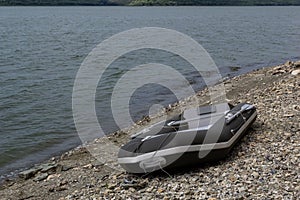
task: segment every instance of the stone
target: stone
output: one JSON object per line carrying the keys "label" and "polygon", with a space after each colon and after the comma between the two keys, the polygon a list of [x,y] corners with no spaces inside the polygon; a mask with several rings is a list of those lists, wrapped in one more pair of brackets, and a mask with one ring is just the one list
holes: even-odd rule
{"label": "stone", "polygon": [[154,187],[150,187],[146,189],[146,192],[150,192],[148,193],[152,192],[153,188]]}
{"label": "stone", "polygon": [[63,172],[67,171],[71,169],[72,169],[74,168],[70,166],[58,165],[56,171],[58,172],[62,172],[63,170]]}
{"label": "stone", "polygon": [[242,68],[241,67],[237,66],[232,66],[230,67],[229,67],[231,71],[238,71]]}
{"label": "stone", "polygon": [[285,66],[289,67],[293,65],[293,62],[289,61],[288,60],[285,64]]}
{"label": "stone", "polygon": [[294,63],[294,67],[297,68],[299,68],[300,66],[300,61],[298,61]]}
{"label": "stone", "polygon": [[229,177],[230,181],[235,182],[237,180],[235,176],[234,175],[230,175]]}
{"label": "stone", "polygon": [[67,185],[68,183],[69,182],[65,179],[63,179],[59,184],[59,186]]}
{"label": "stone", "polygon": [[33,169],[26,170],[22,172],[21,172],[18,174],[20,178],[24,179],[25,180],[32,178],[32,177],[40,170],[36,168],[31,168]]}
{"label": "stone", "polygon": [[125,189],[133,188],[137,190],[140,190],[145,188],[148,184],[148,182],[144,180],[144,181],[139,182],[135,180],[131,180],[129,181],[125,179],[124,181],[125,182],[121,184],[121,187]]}
{"label": "stone", "polygon": [[93,165],[92,164],[88,164],[84,166],[83,165],[83,169],[92,169],[93,167]]}
{"label": "stone", "polygon": [[164,189],[160,188],[156,191],[159,193],[165,192],[164,191]]}
{"label": "stone", "polygon": [[300,73],[300,69],[298,69],[291,72],[293,73],[290,73],[294,76],[299,75]]}
{"label": "stone", "polygon": [[287,117],[294,117],[294,114],[290,113],[289,114],[285,114],[282,116]]}
{"label": "stone", "polygon": [[256,180],[259,176],[259,173],[255,172],[253,172],[252,175]]}
{"label": "stone", "polygon": [[47,180],[49,180],[57,178],[61,176],[60,174],[52,174],[54,175],[49,175],[47,178]]}
{"label": "stone", "polygon": [[191,193],[192,192],[188,189],[187,189],[184,191],[185,195],[190,195]]}
{"label": "stone", "polygon": [[283,74],[287,71],[284,70],[276,70],[278,71],[274,71],[272,74],[272,75],[276,75]]}
{"label": "stone", "polygon": [[238,187],[239,193],[245,192],[243,191],[247,190],[243,187],[240,187],[239,189]]}
{"label": "stone", "polygon": [[68,188],[64,186],[58,186],[60,187],[56,187],[55,190],[56,191],[61,191],[68,190]]}
{"label": "stone", "polygon": [[54,161],[57,159],[54,157],[53,157],[49,160]]}
{"label": "stone", "polygon": [[113,191],[108,189],[104,191],[104,195],[107,195]]}
{"label": "stone", "polygon": [[132,193],[136,192],[136,189],[134,188],[129,188],[129,191]]}
{"label": "stone", "polygon": [[115,183],[110,183],[112,184],[108,184],[107,188],[110,190],[112,190],[118,185]]}
{"label": "stone", "polygon": [[38,167],[40,168],[42,173],[45,173],[51,171],[52,172],[56,171],[57,165],[58,164],[46,163],[48,164],[43,164]]}
{"label": "stone", "polygon": [[33,180],[37,182],[47,179],[49,175],[47,174],[49,173],[43,173],[41,174],[40,174],[33,179]]}

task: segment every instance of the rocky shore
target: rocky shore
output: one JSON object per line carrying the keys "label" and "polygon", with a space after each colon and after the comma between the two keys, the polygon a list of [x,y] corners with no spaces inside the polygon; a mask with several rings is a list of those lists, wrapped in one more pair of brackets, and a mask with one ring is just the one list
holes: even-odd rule
{"label": "rocky shore", "polygon": [[[241,102],[248,102],[255,105],[258,111],[258,118],[251,129],[238,145],[237,144],[226,159],[213,164],[202,165],[197,168],[182,170],[178,172],[167,173],[163,172],[141,176],[136,176],[114,170],[99,162],[91,155],[85,146],[81,146],[47,162],[36,166],[19,174],[20,178],[16,180],[8,180],[0,186],[0,199],[76,199],[194,199],[296,199],[300,196],[300,103],[300,62],[288,62],[283,65],[264,68],[259,70],[224,81],[228,101],[234,104]],[[139,122],[137,126],[126,131],[131,132],[153,122],[165,113],[175,112],[179,108],[189,107],[201,103],[208,103],[207,90],[203,90],[195,96],[170,106],[153,119],[147,118]],[[108,137],[117,145],[122,145],[128,138],[128,134],[120,131]],[[87,146],[96,146],[101,144],[102,139],[98,139]]]}

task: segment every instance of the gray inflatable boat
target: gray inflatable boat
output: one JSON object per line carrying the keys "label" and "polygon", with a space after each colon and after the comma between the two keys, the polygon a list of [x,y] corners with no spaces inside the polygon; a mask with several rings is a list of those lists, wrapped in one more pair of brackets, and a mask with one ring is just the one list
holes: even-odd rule
{"label": "gray inflatable boat", "polygon": [[147,173],[162,169],[168,169],[184,167],[219,160],[225,157],[236,143],[240,140],[255,120],[257,116],[256,108],[252,104],[242,103],[235,106],[226,103],[190,109],[183,112],[181,114],[155,124],[132,136],[132,139],[126,144],[121,147],[118,156],[118,162],[125,170],[131,173]]}

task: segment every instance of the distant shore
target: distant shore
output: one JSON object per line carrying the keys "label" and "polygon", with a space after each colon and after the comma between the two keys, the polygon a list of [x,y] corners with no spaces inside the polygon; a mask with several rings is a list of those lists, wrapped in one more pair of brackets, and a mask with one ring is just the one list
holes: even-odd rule
{"label": "distant shore", "polygon": [[192,6],[197,7],[274,7],[272,6],[279,7],[283,6],[285,7],[292,6],[296,6],[296,7],[300,6],[300,2],[299,4],[294,4],[274,5],[270,4],[260,5],[261,4],[255,5],[208,5],[163,5],[159,4],[147,5],[131,5],[111,4],[107,5],[83,4],[17,4],[11,5],[3,4],[2,5],[0,1],[0,7],[81,7],[79,6],[95,7],[142,7],[188,7]]}
{"label": "distant shore", "polygon": [[276,0],[272,1],[268,0],[254,1],[246,0],[242,1],[236,0],[228,1],[222,0],[218,1],[212,0],[201,1],[195,0],[188,0],[184,1],[180,0],[88,0],[84,1],[76,0],[65,0],[59,1],[41,0],[37,1],[33,0],[0,0],[0,6],[300,6],[300,1],[296,0]]}
{"label": "distant shore", "polygon": [[[143,177],[131,175],[121,171],[113,170],[96,160],[88,151],[90,147],[97,148],[103,144],[103,139],[97,139],[91,143],[74,149],[20,174],[20,178],[16,180],[7,180],[0,188],[1,199],[72,199],[125,199],[129,198],[138,199],[188,199],[192,198],[199,199],[230,199],[234,198],[245,199],[295,199],[300,196],[299,164],[300,154],[299,142],[300,142],[299,128],[300,109],[299,105],[300,89],[300,62],[288,62],[278,66],[268,67],[229,79],[224,81],[228,101],[234,104],[241,102],[248,102],[256,106],[258,111],[258,118],[252,128],[226,159],[215,164],[209,164],[170,175],[162,174],[154,174]],[[210,104],[207,89],[201,91],[196,95],[174,104],[170,106],[153,118],[146,118],[126,132],[119,131],[109,136],[109,139],[119,146],[127,141],[130,134],[150,123],[154,123],[160,116],[174,112],[179,108],[186,108],[201,104]],[[132,184],[127,184],[129,179]]]}

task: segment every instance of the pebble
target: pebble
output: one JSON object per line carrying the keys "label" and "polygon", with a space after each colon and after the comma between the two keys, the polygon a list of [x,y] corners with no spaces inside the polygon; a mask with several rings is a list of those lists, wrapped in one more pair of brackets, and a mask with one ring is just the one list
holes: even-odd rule
{"label": "pebble", "polygon": [[292,71],[292,73],[291,74],[295,76],[300,74],[300,69],[299,69]]}
{"label": "pebble", "polygon": [[112,184],[109,184],[107,188],[111,190],[115,188],[117,185],[116,183]]}
{"label": "pebble", "polygon": [[88,164],[82,167],[84,169],[92,169],[93,167],[93,165],[92,164]]}
{"label": "pebble", "polygon": [[47,180],[55,179],[61,176],[60,174],[51,174],[53,175],[49,175],[47,178]]}
{"label": "pebble", "polygon": [[253,172],[252,175],[256,180],[259,176],[259,173],[255,172]]}

